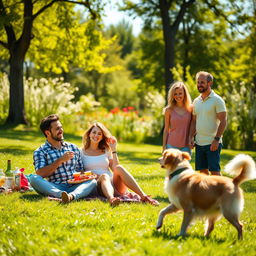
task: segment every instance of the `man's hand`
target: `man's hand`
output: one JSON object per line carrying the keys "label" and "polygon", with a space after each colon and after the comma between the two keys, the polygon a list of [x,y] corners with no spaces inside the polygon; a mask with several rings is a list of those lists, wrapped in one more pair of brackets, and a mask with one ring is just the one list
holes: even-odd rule
{"label": "man's hand", "polygon": [[73,158],[75,153],[72,151],[68,151],[66,152],[61,156],[59,160],[63,163],[68,161],[72,159]]}
{"label": "man's hand", "polygon": [[192,149],[193,149],[195,145],[194,138],[195,137],[193,137],[189,139],[189,148]]}
{"label": "man's hand", "polygon": [[217,150],[219,146],[219,142],[218,141],[214,139],[210,147],[210,151],[216,151]]}

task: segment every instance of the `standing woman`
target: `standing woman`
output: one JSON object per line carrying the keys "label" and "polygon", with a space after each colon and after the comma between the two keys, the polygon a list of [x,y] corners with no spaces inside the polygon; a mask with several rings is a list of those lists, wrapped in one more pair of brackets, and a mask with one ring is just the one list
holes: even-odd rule
{"label": "standing woman", "polygon": [[98,190],[100,194],[105,196],[108,200],[111,205],[116,205],[120,203],[118,196],[124,195],[127,191],[128,188],[140,196],[142,201],[149,203],[156,206],[160,204],[155,200],[149,196],[144,193],[137,183],[134,178],[124,167],[119,164],[117,153],[117,142],[116,138],[112,136],[108,129],[101,123],[97,122],[90,126],[83,136],[83,146],[81,151],[82,159],[85,171],[90,171],[97,175],[98,186]]}
{"label": "standing woman", "polygon": [[168,105],[164,108],[165,122],[164,126],[163,143],[163,150],[170,148],[175,148],[187,152],[191,155],[191,150],[189,146],[189,133],[190,125],[192,117],[192,107],[191,98],[187,88],[183,82],[177,82],[173,83],[169,90],[168,95]]}

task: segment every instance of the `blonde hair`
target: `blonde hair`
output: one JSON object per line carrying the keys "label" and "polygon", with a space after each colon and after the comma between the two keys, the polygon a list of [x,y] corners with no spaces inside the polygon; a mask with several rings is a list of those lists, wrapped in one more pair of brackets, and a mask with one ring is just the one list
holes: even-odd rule
{"label": "blonde hair", "polygon": [[205,77],[206,77],[207,82],[211,82],[212,81],[213,83],[213,75],[211,73],[204,71],[199,71],[196,75],[196,79],[197,81],[200,75],[201,75]]}
{"label": "blonde hair", "polygon": [[87,129],[82,138],[82,144],[85,151],[90,145],[90,138],[89,136],[93,128],[96,127],[100,129],[102,133],[103,137],[102,139],[99,143],[98,147],[102,150],[110,150],[110,147],[108,141],[112,136],[110,132],[103,124],[99,122],[95,122]]}
{"label": "blonde hair", "polygon": [[168,92],[167,105],[164,109],[165,112],[167,110],[165,109],[171,108],[171,109],[175,107],[177,103],[174,97],[175,90],[180,88],[184,90],[184,96],[183,103],[185,108],[189,111],[191,110],[191,104],[192,102],[191,97],[188,90],[186,86],[183,82],[179,81],[172,83]]}

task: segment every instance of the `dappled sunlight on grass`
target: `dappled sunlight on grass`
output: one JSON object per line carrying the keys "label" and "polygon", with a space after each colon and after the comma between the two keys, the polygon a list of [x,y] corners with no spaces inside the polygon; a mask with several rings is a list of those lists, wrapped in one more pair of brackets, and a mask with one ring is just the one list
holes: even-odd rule
{"label": "dappled sunlight on grass", "polygon": [[[237,242],[237,234],[235,228],[223,218],[217,222],[211,238],[203,238],[204,222],[199,220],[194,222],[189,229],[187,237],[177,237],[182,220],[182,212],[166,216],[162,229],[158,232],[155,227],[159,211],[168,205],[169,201],[163,187],[165,176],[165,170],[160,167],[157,160],[161,155],[161,146],[142,144],[119,143],[118,148],[118,154],[121,163],[128,171],[132,173],[144,191],[160,202],[160,207],[154,207],[148,204],[121,204],[117,207],[112,207],[107,203],[99,200],[91,201],[82,200],[65,205],[55,201],[50,201],[34,192],[20,193],[16,192],[8,195],[0,194],[0,220],[2,224],[0,228],[0,255],[26,255],[30,256],[59,255],[122,255],[126,256],[149,255],[159,256],[172,255],[178,256],[193,255],[201,256],[210,255],[218,256],[241,255],[255,256],[256,247],[255,241],[256,225],[256,180],[250,181],[241,185],[245,193],[245,207],[240,219],[244,226],[244,240]],[[12,160],[12,166],[25,167],[27,174],[33,172],[33,151],[46,140],[41,133],[33,131],[8,131],[0,130],[0,168],[5,169],[8,158]],[[234,156],[241,152],[229,150],[222,150],[222,166]],[[65,134],[66,140],[81,146],[81,137]],[[255,158],[256,152],[247,152]],[[194,157],[191,162],[194,167]]]}

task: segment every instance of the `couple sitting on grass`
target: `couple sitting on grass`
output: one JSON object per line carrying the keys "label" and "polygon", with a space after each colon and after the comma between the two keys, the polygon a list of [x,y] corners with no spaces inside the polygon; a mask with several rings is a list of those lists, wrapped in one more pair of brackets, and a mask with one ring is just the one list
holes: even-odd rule
{"label": "couple sitting on grass", "polygon": [[[93,196],[104,196],[112,206],[118,205],[121,201],[120,196],[126,195],[128,187],[139,196],[141,201],[149,203],[155,206],[159,205],[158,201],[145,194],[133,177],[119,162],[116,149],[117,145],[117,140],[111,134],[104,125],[100,123],[96,123],[90,126],[83,136],[83,147],[80,151],[76,145],[64,141],[62,125],[57,115],[53,114],[41,120],[40,128],[46,138],[46,142],[34,152],[34,163],[36,174],[30,177],[31,186],[40,194],[61,199],[63,203],[69,203],[70,201]],[[81,171],[90,171],[98,176],[96,179],[86,181],[79,184],[69,184],[67,181],[73,179],[73,173]]]}

